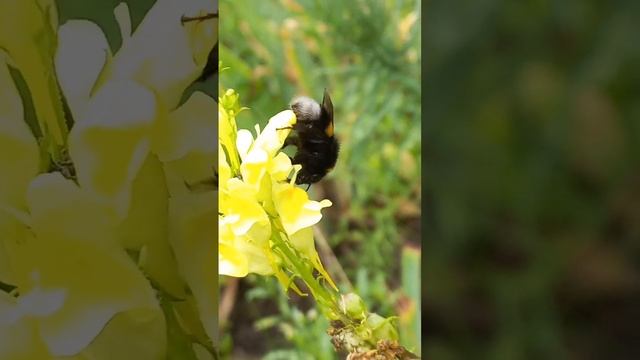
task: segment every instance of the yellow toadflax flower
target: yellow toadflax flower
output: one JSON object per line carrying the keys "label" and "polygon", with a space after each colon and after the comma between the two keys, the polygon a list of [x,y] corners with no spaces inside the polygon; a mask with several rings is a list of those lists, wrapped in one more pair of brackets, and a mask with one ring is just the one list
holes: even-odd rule
{"label": "yellow toadflax flower", "polygon": [[220,153],[219,158],[219,202],[220,206],[219,227],[219,273],[223,275],[242,277],[250,273],[276,276],[286,288],[290,286],[297,291],[287,272],[295,274],[295,266],[281,248],[287,247],[315,269],[334,287],[336,287],[323,267],[314,246],[312,227],[322,219],[321,210],[331,205],[330,200],[312,201],[304,190],[295,186],[295,178],[301,167],[292,165],[288,156],[280,151],[296,120],[295,114],[289,109],[274,115],[262,131],[256,126],[256,137],[246,129],[237,130],[235,116],[240,110],[237,93],[229,88],[219,102]]}

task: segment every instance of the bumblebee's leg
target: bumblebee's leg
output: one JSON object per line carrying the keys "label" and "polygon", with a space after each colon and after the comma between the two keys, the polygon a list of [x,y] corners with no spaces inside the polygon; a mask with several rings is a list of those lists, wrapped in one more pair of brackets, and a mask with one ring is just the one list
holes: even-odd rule
{"label": "bumblebee's leg", "polygon": [[307,193],[310,188],[311,184],[308,184],[308,186],[306,190],[305,190]]}
{"label": "bumblebee's leg", "polygon": [[[283,149],[291,145],[295,146],[300,149],[299,143],[299,139],[297,136],[293,135],[289,135],[285,140],[285,141],[282,147]],[[276,130],[294,129],[292,128],[294,127],[290,126],[289,127],[277,128]]]}
{"label": "bumblebee's leg", "polygon": [[187,22],[196,21],[201,21],[209,19],[217,18],[218,17],[218,13],[210,13],[200,16],[190,17],[183,15],[181,18],[181,22],[183,25]]}
{"label": "bumblebee's leg", "polygon": [[218,182],[218,173],[217,169],[213,168],[214,177],[214,181],[215,181],[217,185]]}
{"label": "bumblebee's leg", "polygon": [[218,184],[218,183],[213,177],[204,180],[193,183],[190,183],[186,181],[184,181],[185,186],[191,191],[193,192],[206,191],[217,190]]}
{"label": "bumblebee's leg", "polygon": [[216,168],[212,168],[214,175],[211,177],[194,183],[190,183],[186,181],[184,181],[185,186],[192,192],[197,191],[201,191],[218,190],[218,181],[219,183],[218,172]]}
{"label": "bumblebee's leg", "polygon": [[66,149],[61,152],[62,158],[57,161],[52,159],[51,165],[49,171],[58,171],[66,178],[72,180],[77,183],[77,176],[75,167]]}

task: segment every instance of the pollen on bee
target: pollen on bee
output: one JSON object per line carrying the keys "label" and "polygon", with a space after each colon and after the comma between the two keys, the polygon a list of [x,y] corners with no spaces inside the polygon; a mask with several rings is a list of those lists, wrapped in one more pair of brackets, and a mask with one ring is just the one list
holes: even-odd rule
{"label": "pollen on bee", "polygon": [[327,127],[325,130],[326,135],[330,137],[333,137],[334,133],[334,129],[333,122],[331,122]]}

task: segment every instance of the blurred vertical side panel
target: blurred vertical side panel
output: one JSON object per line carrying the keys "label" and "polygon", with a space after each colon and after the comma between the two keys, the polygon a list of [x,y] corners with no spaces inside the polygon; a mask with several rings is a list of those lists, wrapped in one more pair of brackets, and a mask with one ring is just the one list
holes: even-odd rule
{"label": "blurred vertical side panel", "polygon": [[205,0],[172,1],[164,0],[86,2],[77,0],[57,1],[0,1],[0,224],[0,359],[42,359],[64,357],[103,359],[217,359],[217,184],[213,181],[217,162],[217,1]]}
{"label": "blurred vertical side panel", "polygon": [[430,1],[425,10],[425,158],[429,170],[425,179],[427,240],[425,244],[425,357],[436,359],[520,359],[527,358],[580,359],[628,359],[640,357],[636,325],[640,319],[639,217],[640,141],[640,86],[640,48],[633,34],[640,18],[640,3],[632,1],[478,1]]}

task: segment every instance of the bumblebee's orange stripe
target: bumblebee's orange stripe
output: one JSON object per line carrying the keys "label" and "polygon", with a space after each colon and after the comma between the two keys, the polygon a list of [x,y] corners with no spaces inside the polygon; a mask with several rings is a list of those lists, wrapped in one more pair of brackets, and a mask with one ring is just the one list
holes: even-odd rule
{"label": "bumblebee's orange stripe", "polygon": [[329,137],[333,137],[334,133],[334,127],[333,122],[330,122],[330,123],[325,130],[325,132]]}

